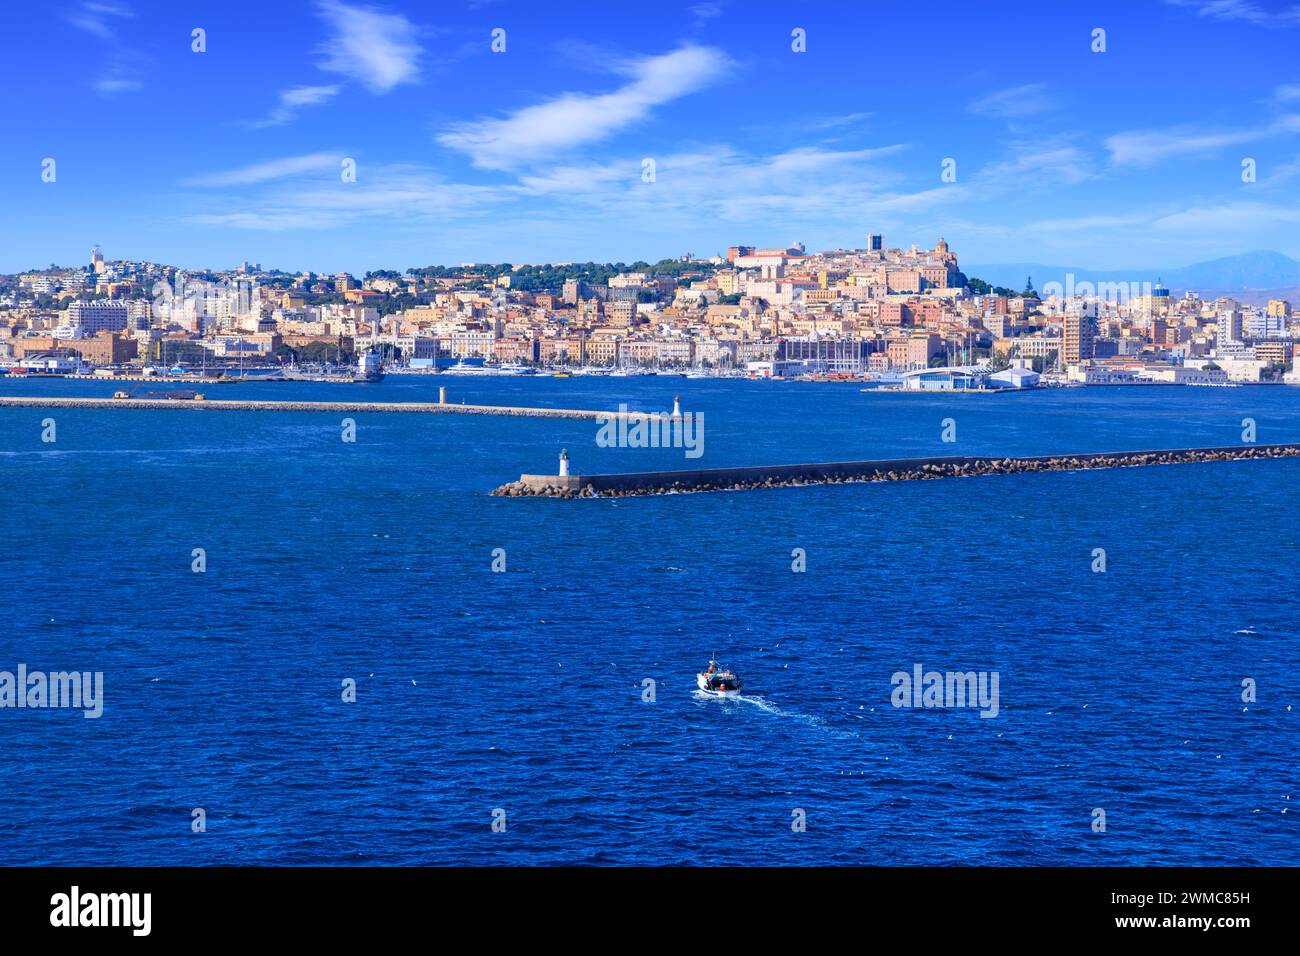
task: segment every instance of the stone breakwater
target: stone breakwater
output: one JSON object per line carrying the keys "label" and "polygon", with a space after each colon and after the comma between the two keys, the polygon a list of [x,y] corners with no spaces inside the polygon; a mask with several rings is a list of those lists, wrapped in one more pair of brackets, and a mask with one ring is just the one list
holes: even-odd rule
{"label": "stone breakwater", "polygon": [[455,414],[598,420],[602,421],[619,419],[655,421],[671,417],[665,413],[628,412],[536,407],[491,406],[429,402],[272,401],[142,398],[7,397],[0,397],[0,407],[140,410],[239,411],[358,413]]}
{"label": "stone breakwater", "polygon": [[818,463],[600,475],[526,475],[491,492],[495,496],[583,498],[741,490],[874,481],[900,481],[1057,471],[1064,471],[1271,458],[1300,457],[1300,443],[1014,457],[975,456]]}

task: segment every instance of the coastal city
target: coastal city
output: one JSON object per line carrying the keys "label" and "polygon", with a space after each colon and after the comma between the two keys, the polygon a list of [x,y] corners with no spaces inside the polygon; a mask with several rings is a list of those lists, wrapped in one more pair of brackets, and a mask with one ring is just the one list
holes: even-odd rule
{"label": "coastal city", "polygon": [[681,375],[857,381],[881,389],[984,391],[1054,386],[1163,384],[1229,387],[1249,383],[1300,383],[1292,364],[1300,337],[1300,318],[1284,298],[1256,304],[1184,290],[1177,298],[1154,277],[1126,283],[1025,280],[1022,290],[995,287],[961,271],[956,253],[942,237],[930,247],[890,245],[882,234],[869,234],[860,248],[808,252],[802,243],[768,248],[737,244],[706,258],[688,254],[654,263],[464,264],[329,275],[284,272],[247,262],[223,271],[189,270],[159,263],[107,258],[96,246],[87,265],[49,268],[0,277],[0,372],[10,377],[58,377],[373,381],[384,374],[557,375]]}
{"label": "coastal city", "polygon": [[8,4],[1,71],[11,105],[0,194],[0,467],[7,487],[0,666],[0,885],[6,937],[305,939],[373,941],[376,927],[429,935],[515,923],[523,946],[593,937],[726,941],[754,911],[797,931],[856,938],[883,922],[928,940],[1104,935],[1168,928],[1215,934],[1290,924],[1288,875],[1300,870],[1300,616],[1284,585],[1300,547],[1291,488],[1300,475],[1300,0],[1140,0],[940,2],[381,0],[61,0]]}

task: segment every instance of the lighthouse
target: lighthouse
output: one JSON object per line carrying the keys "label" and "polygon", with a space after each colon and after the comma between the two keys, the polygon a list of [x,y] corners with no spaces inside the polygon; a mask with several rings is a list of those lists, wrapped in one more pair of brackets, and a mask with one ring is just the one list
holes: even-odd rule
{"label": "lighthouse", "polygon": [[671,418],[681,418],[682,414],[680,406],[680,395],[675,395]]}
{"label": "lighthouse", "polygon": [[566,449],[561,451],[559,458],[559,477],[567,477],[570,475],[569,466],[569,457]]}

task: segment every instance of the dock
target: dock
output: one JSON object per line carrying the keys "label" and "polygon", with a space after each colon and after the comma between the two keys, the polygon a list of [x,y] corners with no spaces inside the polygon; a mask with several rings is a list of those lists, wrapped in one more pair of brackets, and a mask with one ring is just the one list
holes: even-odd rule
{"label": "dock", "polygon": [[[493,490],[492,495],[513,497],[591,498],[738,490],[879,481],[898,481],[1180,464],[1223,461],[1300,457],[1300,443],[1290,443],[1032,456],[955,456],[790,464],[614,474],[521,475],[520,479]],[[567,472],[567,459],[560,470]]]}
{"label": "dock", "polygon": [[603,422],[617,419],[656,421],[670,418],[670,413],[458,404],[444,402],[284,401],[211,399],[44,397],[0,396],[0,408],[130,410],[307,412],[355,414],[377,413],[390,414],[435,414],[480,415],[594,420]]}

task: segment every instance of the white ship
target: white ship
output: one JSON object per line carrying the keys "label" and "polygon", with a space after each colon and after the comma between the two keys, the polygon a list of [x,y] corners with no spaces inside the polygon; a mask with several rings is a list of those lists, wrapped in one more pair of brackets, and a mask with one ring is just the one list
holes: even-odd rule
{"label": "white ship", "polygon": [[355,373],[355,380],[367,382],[378,382],[384,378],[383,365],[382,359],[378,352],[368,350],[359,356]]}

